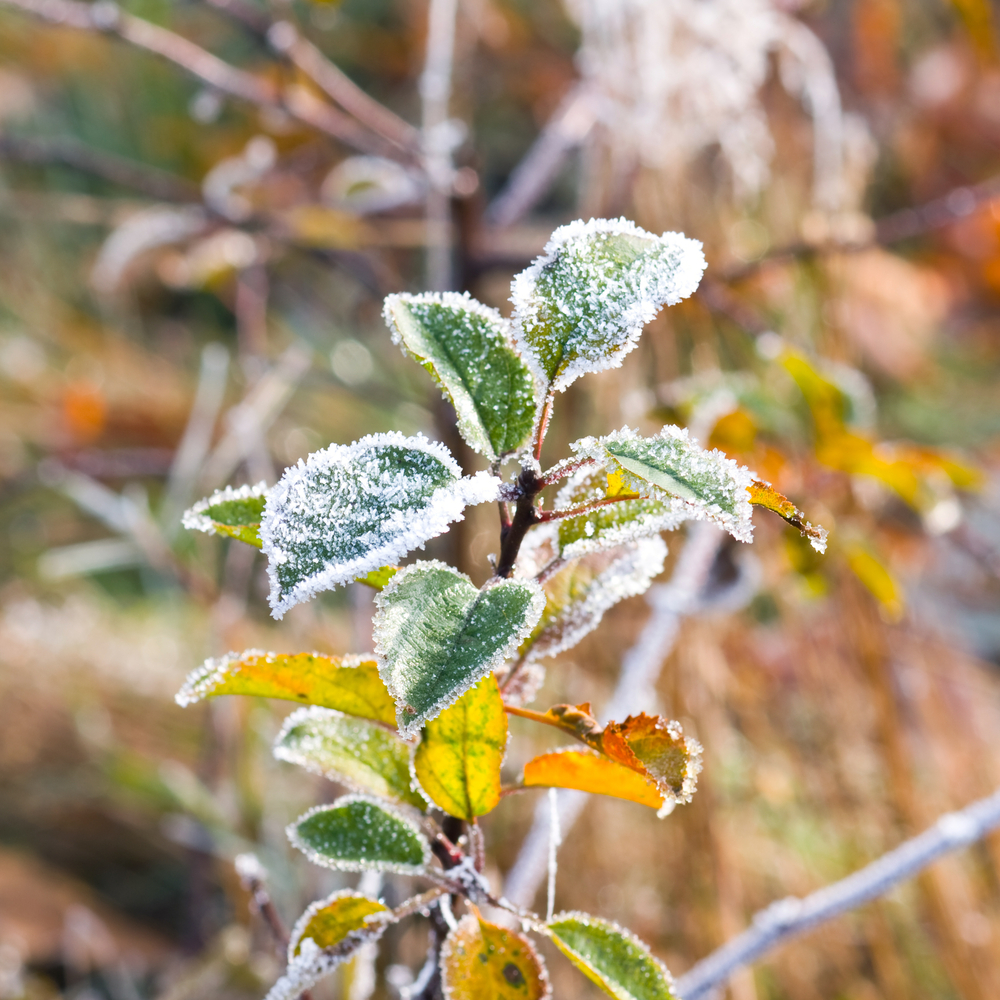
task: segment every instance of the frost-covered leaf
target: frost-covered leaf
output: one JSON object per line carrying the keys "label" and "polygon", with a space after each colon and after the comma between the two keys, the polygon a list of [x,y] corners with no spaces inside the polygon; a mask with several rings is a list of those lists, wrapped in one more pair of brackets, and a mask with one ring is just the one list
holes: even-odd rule
{"label": "frost-covered leaf", "polygon": [[444,1000],[549,1000],[551,989],[543,961],[529,940],[516,931],[484,921],[469,913],[449,933],[442,947],[439,962]]}
{"label": "frost-covered leaf", "polygon": [[[621,600],[644,593],[661,570],[668,550],[660,537],[652,536],[605,551],[590,554],[573,561],[550,576],[543,585],[546,597],[546,604],[539,623],[518,651],[529,660],[553,656],[573,647],[586,635],[597,627],[606,611]],[[553,524],[548,545],[539,529],[528,536],[535,548],[555,554],[558,543],[556,535],[558,527]]]}
{"label": "frost-covered leaf", "polygon": [[274,745],[274,757],[300,766],[346,785],[354,790],[398,800],[421,810],[426,809],[427,803],[413,787],[410,772],[411,747],[391,731],[365,719],[351,717],[328,709],[312,707],[295,711],[286,719]]}
{"label": "frost-covered leaf", "polygon": [[515,277],[512,287],[515,339],[521,355],[527,360],[544,392],[563,391],[580,375],[619,366],[623,357],[634,348],[645,324],[665,305],[674,304],[695,292],[705,266],[700,243],[673,232],[656,237],[626,220],[591,220],[587,223],[578,221],[556,229],[542,255],[526,270]]}
{"label": "frost-covered leaf", "polygon": [[631,769],[593,751],[566,749],[540,755],[529,761],[524,767],[523,784],[527,787],[552,787],[573,789],[616,797],[658,809],[662,808],[666,801],[653,782]]}
{"label": "frost-covered leaf", "polygon": [[827,544],[827,533],[825,529],[811,524],[789,499],[764,482],[755,481],[749,486],[750,501],[753,506],[760,506],[776,513],[789,524],[798,529],[803,537],[807,539],[813,548],[821,554],[825,552]]}
{"label": "frost-covered leaf", "polygon": [[611,492],[625,492],[662,501],[685,519],[708,520],[717,523],[739,540],[747,542],[752,539],[751,505],[748,489],[754,481],[753,474],[717,450],[707,451],[690,439],[686,429],[667,424],[657,436],[646,438],[627,428],[601,438],[583,438],[570,446],[577,455],[591,457],[606,467]]}
{"label": "frost-covered leaf", "polygon": [[426,839],[418,828],[387,803],[365,795],[346,795],[331,804],[314,807],[289,826],[286,831],[292,844],[304,853],[316,864],[345,871],[380,870],[419,875],[430,859],[430,849]]}
{"label": "frost-covered leaf", "polygon": [[280,618],[293,605],[393,563],[447,529],[450,523],[462,519],[465,506],[497,499],[500,480],[484,472],[465,478],[445,447],[421,436],[409,437],[392,433],[368,436],[348,446],[333,445],[286,470],[278,484],[269,493],[260,530],[271,583],[270,601],[275,617]]}
{"label": "frost-covered leaf", "polygon": [[258,548],[262,545],[259,534],[260,523],[267,497],[267,486],[262,482],[254,486],[229,487],[199,501],[183,514],[182,524],[187,529],[213,533],[237,539]]}
{"label": "frost-covered leaf", "polygon": [[431,719],[504,662],[539,620],[545,597],[535,581],[503,580],[478,590],[466,576],[438,561],[418,562],[400,571],[377,597],[374,631],[381,676],[397,704],[396,719],[403,736],[415,733],[426,720]]}
{"label": "frost-covered leaf", "polygon": [[642,941],[616,924],[579,912],[565,912],[557,915],[546,924],[547,930],[560,950],[589,978],[616,1000],[676,1000],[672,977],[666,968],[652,954]]}
{"label": "frost-covered leaf", "polygon": [[418,295],[394,294],[385,299],[384,316],[395,341],[430,373],[457,411],[459,431],[469,446],[492,460],[521,446],[531,432],[535,413],[535,389],[530,371],[510,346],[509,323],[496,310],[488,308],[465,294],[449,293],[426,293]]}
{"label": "frost-covered leaf", "polygon": [[[595,507],[584,514],[558,519],[558,540],[561,557],[568,559],[617,547],[639,538],[655,535],[662,531],[674,530],[682,524],[686,515],[682,505],[649,498],[639,498]],[[603,464],[594,464],[576,472],[556,496],[555,505],[556,510],[574,510],[616,494],[609,491],[607,471]]]}
{"label": "frost-covered leaf", "polygon": [[621,723],[612,721],[602,728],[594,717],[589,702],[578,705],[556,705],[543,714],[518,712],[561,729],[600,753],[634,771],[653,782],[665,800],[672,804],[689,802],[696,788],[697,776],[701,769],[701,747],[696,740],[685,736],[679,723],[643,713],[638,716],[629,716]]}
{"label": "frost-covered leaf", "polygon": [[302,944],[306,938],[311,938],[319,948],[326,949],[341,943],[349,934],[365,927],[368,917],[374,914],[388,912],[388,908],[382,903],[351,890],[339,890],[324,899],[314,902],[304,911],[291,932],[288,948],[288,959],[290,963],[300,954]]}
{"label": "frost-covered leaf", "polygon": [[507,717],[495,677],[490,674],[433,720],[426,723],[413,760],[414,772],[422,788],[434,803],[451,815],[467,821],[491,811],[501,799],[500,771],[506,749],[507,735]]}
{"label": "frost-covered leaf", "polygon": [[381,591],[385,586],[399,570],[399,566],[384,566],[358,577],[356,581],[372,588],[377,591]]}
{"label": "frost-covered leaf", "polygon": [[377,940],[389,924],[376,915],[389,912],[384,905],[350,890],[341,890],[309,906],[297,922],[290,937],[288,951],[288,967],[266,996],[265,1000],[295,1000],[305,991],[333,972],[338,965],[351,958],[361,946]]}
{"label": "frost-covered leaf", "polygon": [[394,704],[379,675],[377,662],[359,657],[333,657],[316,653],[278,654],[252,649],[239,654],[231,653],[222,658],[210,659],[189,675],[176,698],[178,704],[186,706],[206,698],[229,694],[274,698],[325,707],[393,726],[395,721]]}

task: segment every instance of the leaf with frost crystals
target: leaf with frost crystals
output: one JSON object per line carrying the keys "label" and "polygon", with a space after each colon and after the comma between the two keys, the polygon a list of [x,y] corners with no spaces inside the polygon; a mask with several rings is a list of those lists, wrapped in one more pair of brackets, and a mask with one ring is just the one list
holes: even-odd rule
{"label": "leaf with frost crystals", "polygon": [[450,523],[463,519],[464,506],[495,500],[501,480],[484,472],[465,478],[446,448],[419,435],[407,438],[397,432],[368,436],[350,445],[332,445],[287,470],[268,496],[260,531],[264,551],[269,560],[270,601],[274,617],[281,618],[289,608],[318,594],[395,562],[414,549],[447,530]]}
{"label": "leaf with frost crystals", "polygon": [[289,700],[338,710],[347,714],[377,721],[392,726],[395,720],[394,704],[379,675],[376,661],[359,656],[335,657],[316,653],[278,654],[252,649],[239,654],[231,653],[224,657],[209,660],[190,674],[175,698],[178,704],[185,707],[203,699],[223,695],[243,695]]}
{"label": "leaf with frost crystals", "polygon": [[532,944],[525,936],[511,929],[484,921],[473,914],[466,914],[448,934],[440,953],[441,989],[444,1000],[550,1000],[551,988],[544,963]]}
{"label": "leaf with frost crystals", "polygon": [[822,555],[826,550],[828,533],[824,528],[812,525],[805,516],[789,499],[765,482],[755,480],[750,487],[750,501],[753,506],[760,506],[776,513],[789,524],[799,530],[802,537],[807,539],[814,550]]}
{"label": "leaf with frost crystals", "polygon": [[[599,625],[605,612],[621,600],[644,593],[663,568],[667,547],[659,536],[651,536],[612,549],[587,555],[571,562],[551,575],[543,585],[546,597],[546,604],[540,621],[518,652],[529,661],[554,656],[573,647]],[[537,529],[528,536],[525,547],[533,542],[526,561],[532,563],[547,550],[554,556],[558,543],[558,526],[550,523],[548,532]]]}
{"label": "leaf with frost crystals", "polygon": [[341,797],[332,804],[314,807],[289,826],[286,831],[291,843],[317,865],[345,871],[379,870],[410,874],[420,874],[430,859],[429,843],[417,827],[387,803],[369,796],[355,794]]}
{"label": "leaf with frost crystals", "polygon": [[578,455],[592,458],[607,467],[609,482],[618,493],[634,493],[640,497],[661,500],[685,519],[708,520],[718,524],[740,541],[752,541],[751,505],[749,489],[755,480],[754,474],[717,450],[707,451],[691,440],[686,429],[667,424],[657,436],[645,438],[627,427],[603,438],[585,438],[573,443],[570,448]]}
{"label": "leaf with frost crystals", "polygon": [[676,1000],[672,976],[642,941],[616,924],[581,912],[563,912],[554,917],[543,926],[561,951],[589,978],[616,1000]]}
{"label": "leaf with frost crystals", "polygon": [[673,232],[656,237],[623,218],[618,220],[592,219],[586,224],[579,220],[555,230],[541,257],[513,279],[512,292],[515,343],[545,393],[564,390],[580,375],[620,366],[622,358],[635,347],[643,328],[664,305],[672,305],[694,293],[706,265],[700,243]]}
{"label": "leaf with frost crystals", "polygon": [[544,606],[544,595],[535,581],[503,579],[478,590],[465,575],[438,561],[421,561],[400,571],[377,597],[374,635],[382,679],[395,699],[400,732],[404,737],[416,733],[425,721],[432,719],[504,662],[536,624]]}
{"label": "leaf with frost crystals", "polygon": [[510,346],[509,323],[497,312],[472,299],[467,293],[426,293],[418,295],[399,294],[386,297],[383,314],[394,341],[430,373],[457,411],[459,431],[468,445],[491,460],[516,450],[531,433],[535,411],[535,391],[531,372]]}
{"label": "leaf with frost crystals", "polygon": [[287,969],[270,990],[264,1000],[292,1000],[333,972],[338,965],[352,957],[361,945],[377,940],[388,925],[387,920],[369,918],[389,911],[385,905],[350,890],[341,890],[324,899],[311,904],[296,923],[289,940]]}
{"label": "leaf with frost crystals", "polygon": [[525,764],[522,782],[525,787],[553,787],[579,790],[594,794],[602,794],[641,804],[659,810],[668,802],[653,782],[632,769],[593,751],[565,748],[537,756]]}
{"label": "leaf with frost crystals", "polygon": [[285,721],[274,745],[274,757],[293,763],[345,785],[354,790],[397,800],[424,811],[428,805],[421,794],[413,789],[410,768],[411,747],[394,733],[365,719],[351,717],[328,709],[313,707],[294,711]]}
{"label": "leaf with frost crystals", "polygon": [[[596,553],[668,530],[676,530],[686,518],[683,505],[650,498],[638,498],[600,506],[574,517],[558,519],[558,540],[560,555],[567,560],[591,553]],[[602,464],[586,466],[574,474],[556,495],[555,510],[577,509],[609,496],[607,470]]]}
{"label": "leaf with frost crystals", "polygon": [[262,545],[259,534],[259,528],[268,492],[265,482],[260,482],[254,486],[228,487],[199,501],[183,514],[182,523],[185,528],[234,538],[258,548]]}
{"label": "leaf with frost crystals", "polygon": [[508,728],[507,717],[495,677],[491,675],[486,677],[433,720],[426,723],[413,759],[413,769],[420,786],[433,802],[448,814],[469,821],[492,810],[501,799],[501,767],[506,749]]}

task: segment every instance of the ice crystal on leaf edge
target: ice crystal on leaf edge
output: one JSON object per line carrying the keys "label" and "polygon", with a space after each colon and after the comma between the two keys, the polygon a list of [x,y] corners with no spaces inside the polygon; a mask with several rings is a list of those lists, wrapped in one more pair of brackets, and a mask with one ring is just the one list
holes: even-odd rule
{"label": "ice crystal on leaf edge", "polygon": [[237,487],[227,486],[221,490],[216,490],[211,496],[201,499],[184,512],[181,525],[188,530],[195,530],[215,534],[217,524],[205,513],[210,509],[222,503],[266,497],[268,490],[266,482],[262,481],[256,484]]}
{"label": "ice crystal on leaf edge", "polygon": [[[533,373],[541,395],[564,390],[581,375],[620,366],[624,357],[636,347],[643,328],[666,305],[674,305],[695,292],[706,266],[701,242],[670,231],[657,236],[622,218],[578,220],[555,229],[540,256],[512,281],[513,333],[516,348]],[[578,349],[578,356],[551,380],[530,340],[528,328],[537,323],[543,302],[538,289],[539,281],[549,267],[568,258],[575,268],[574,280],[567,284],[577,292],[554,304],[561,315],[569,317],[576,313],[577,331],[574,338],[588,353]],[[657,261],[645,260],[645,272],[634,275],[638,280],[634,289],[621,279],[616,281],[586,257],[591,238],[622,236],[651,241],[657,249],[676,248],[680,259],[672,266]],[[591,319],[581,307],[588,293],[592,304],[599,306],[599,314]],[[616,341],[609,342],[608,329],[612,323],[620,327]],[[592,297],[595,290],[599,298],[595,304]],[[616,295],[626,299],[616,303]]]}
{"label": "ice crystal on leaf edge", "polygon": [[[268,556],[268,574],[271,585],[269,598],[273,617],[280,619],[290,607],[315,597],[317,593],[342,585],[381,567],[398,562],[403,556],[448,530],[449,524],[464,519],[464,507],[495,500],[500,492],[500,479],[484,471],[463,479],[460,467],[443,444],[430,441],[421,434],[406,438],[400,431],[366,436],[349,445],[331,445],[286,469],[280,481],[269,493],[260,528],[263,552]],[[367,460],[369,465],[376,461],[378,449],[396,448],[425,454],[438,461],[452,480],[438,487],[426,501],[413,507],[406,507],[405,482],[398,473],[394,479],[382,475],[381,494],[371,482],[353,498],[360,502],[375,496],[394,509],[395,517],[383,520],[380,535],[372,531],[354,536],[367,546],[361,555],[339,560],[324,559],[323,569],[306,574],[284,592],[278,569],[318,543],[303,524],[310,517],[323,517],[314,507],[323,497],[312,497],[308,491],[318,475],[335,470],[344,474]],[[335,521],[347,524],[354,516],[348,498]],[[335,519],[328,517],[331,528]]]}

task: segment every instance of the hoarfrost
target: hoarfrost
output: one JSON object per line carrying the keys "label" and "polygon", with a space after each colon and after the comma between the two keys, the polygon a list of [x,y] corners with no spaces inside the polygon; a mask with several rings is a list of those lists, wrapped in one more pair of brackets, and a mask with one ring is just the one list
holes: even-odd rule
{"label": "hoarfrost", "polygon": [[397,561],[409,552],[447,530],[450,523],[463,519],[465,506],[496,500],[501,480],[483,471],[462,479],[461,470],[445,447],[422,436],[406,437],[396,432],[367,436],[350,445],[333,445],[288,469],[268,496],[260,531],[263,549],[269,560],[270,600],[273,616],[280,619],[289,608],[318,594]]}
{"label": "hoarfrost", "polygon": [[542,393],[563,391],[582,374],[620,366],[622,360],[636,345],[643,328],[664,305],[672,305],[693,294],[706,266],[700,243],[673,232],[657,237],[622,217],[618,220],[592,219],[585,224],[581,219],[555,230],[541,257],[513,279],[511,300],[514,304],[514,336],[518,349],[531,368]]}
{"label": "hoarfrost", "polygon": [[210,509],[225,503],[237,502],[266,497],[268,490],[266,482],[262,481],[254,485],[246,485],[236,488],[229,486],[215,492],[209,497],[201,499],[185,512],[182,517],[182,526],[189,530],[197,530],[207,533],[216,533],[216,521],[207,514]]}
{"label": "hoarfrost", "polygon": [[381,677],[397,703],[397,717],[403,737],[415,734],[424,722],[435,717],[483,678],[502,665],[537,623],[546,600],[539,584],[529,580],[501,580],[478,591],[467,576],[438,561],[422,561],[401,570],[375,598],[377,611],[374,622],[375,647]]}
{"label": "hoarfrost", "polygon": [[531,433],[534,415],[535,388],[531,373],[513,348],[510,324],[499,312],[484,305],[465,293],[392,294],[385,299],[383,315],[394,342],[409,356],[414,358],[435,378],[443,394],[455,407],[460,433],[469,446],[491,460],[517,449]]}
{"label": "hoarfrost", "polygon": [[[658,535],[653,534],[611,549],[587,555],[554,573],[544,585],[547,601],[541,620],[524,655],[527,662],[554,656],[573,647],[600,624],[605,612],[621,600],[644,593],[663,569],[668,547]],[[527,537],[534,542],[526,554],[525,570],[531,570],[558,546],[558,525],[549,523],[546,533],[538,529]]]}
{"label": "hoarfrost", "polygon": [[661,501],[678,517],[678,522],[685,520],[708,520],[720,525],[739,541],[752,541],[752,509],[748,489],[756,479],[755,474],[728,458],[719,449],[705,450],[691,439],[686,429],[667,424],[656,437],[645,438],[627,427],[603,438],[584,438],[570,445],[575,453],[593,458],[603,464],[610,473],[617,474],[626,489],[642,497]]}

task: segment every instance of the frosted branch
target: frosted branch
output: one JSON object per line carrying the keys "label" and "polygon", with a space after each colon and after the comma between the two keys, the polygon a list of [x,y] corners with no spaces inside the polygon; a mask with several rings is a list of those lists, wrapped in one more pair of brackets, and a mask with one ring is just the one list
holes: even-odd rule
{"label": "frosted branch", "polygon": [[687,1000],[699,1000],[724,983],[735,970],[751,963],[783,942],[884,894],[901,882],[915,875],[947,853],[969,846],[1000,826],[1000,794],[1000,790],[960,811],[946,814],[925,832],[909,840],[859,871],[802,899],[791,897],[776,902],[755,916],[750,928],[698,963],[677,981],[677,994]]}

